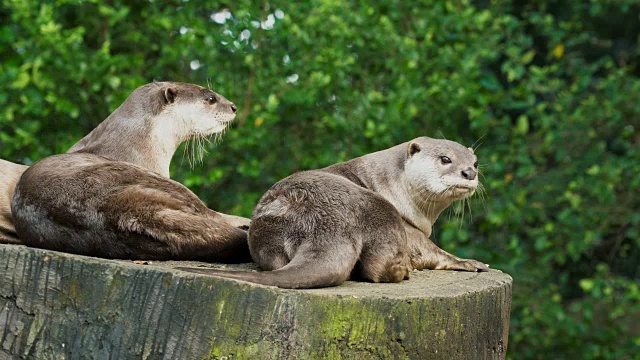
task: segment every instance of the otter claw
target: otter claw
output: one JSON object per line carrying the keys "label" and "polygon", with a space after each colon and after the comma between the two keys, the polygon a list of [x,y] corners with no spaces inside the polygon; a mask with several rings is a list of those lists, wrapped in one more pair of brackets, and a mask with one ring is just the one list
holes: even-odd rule
{"label": "otter claw", "polygon": [[488,265],[475,260],[467,259],[463,259],[465,260],[461,260],[461,264],[462,270],[477,272],[485,272],[489,271],[489,267]]}
{"label": "otter claw", "polygon": [[485,264],[481,264],[484,266],[479,266],[476,271],[479,272],[488,272],[489,270],[489,265]]}

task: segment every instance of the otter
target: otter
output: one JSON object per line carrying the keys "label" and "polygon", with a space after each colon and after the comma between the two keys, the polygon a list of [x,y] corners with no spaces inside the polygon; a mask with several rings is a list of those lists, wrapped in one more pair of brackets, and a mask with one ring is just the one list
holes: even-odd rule
{"label": "otter", "polygon": [[[95,129],[70,148],[67,152],[76,152],[84,148],[91,152],[104,154],[115,160],[127,161],[149,169],[169,178],[170,150],[158,147],[163,142],[155,142],[143,131],[143,127],[131,120],[141,119],[149,114],[144,108],[132,106],[132,102],[128,101],[115,111]],[[10,206],[14,188],[22,173],[26,170],[28,166],[16,164],[0,159],[0,212],[0,243],[21,244],[17,237],[13,223]],[[249,219],[228,215],[228,219],[242,228],[248,228]],[[161,85],[159,82],[154,85],[149,84],[134,91],[139,96],[132,96],[132,99],[143,98],[144,92]],[[123,138],[131,138],[133,144],[138,144],[142,141],[142,146],[126,147],[116,146]],[[204,135],[196,134],[197,138]]]}
{"label": "otter", "polygon": [[455,201],[472,195],[478,186],[477,171],[477,158],[472,149],[451,141],[421,137],[394,147],[321,169],[301,172],[290,176],[276,183],[259,201],[253,213],[248,242],[252,258],[265,272],[248,272],[179,267],[180,270],[241,280],[286,288],[311,288],[335,286],[351,278],[375,282],[398,282],[408,278],[410,270],[435,269],[473,271],[488,271],[488,265],[475,260],[459,258],[442,250],[429,239],[433,226],[441,212]]}
{"label": "otter", "polygon": [[246,228],[248,219],[224,214],[208,209],[196,195],[182,185],[168,178],[170,161],[178,146],[187,139],[221,133],[236,116],[236,105],[210,89],[191,84],[168,82],[156,82],[139,87],[103,122],[65,154],[50,156],[35,163],[25,171],[15,187],[11,207],[16,232],[24,245],[104,258],[137,259],[185,259],[209,261],[245,261],[249,259]]}
{"label": "otter", "polygon": [[5,160],[0,159],[0,239],[0,243],[19,244],[20,242],[17,236],[13,223],[10,206],[11,198],[13,194],[15,186],[23,172],[27,169],[27,166],[13,163]]}

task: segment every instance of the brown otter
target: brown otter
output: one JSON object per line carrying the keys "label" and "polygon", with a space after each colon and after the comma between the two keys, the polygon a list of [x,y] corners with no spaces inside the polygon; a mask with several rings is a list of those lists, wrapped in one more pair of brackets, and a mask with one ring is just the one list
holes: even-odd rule
{"label": "brown otter", "polygon": [[19,244],[20,242],[17,237],[13,223],[10,206],[11,199],[16,184],[22,174],[28,167],[0,159],[0,243],[4,243]]}
{"label": "brown otter", "polygon": [[394,147],[321,169],[297,173],[278,182],[262,197],[253,213],[249,237],[249,245],[252,257],[266,272],[240,272],[195,268],[179,268],[187,271],[231,278],[286,288],[306,288],[335,286],[352,277],[375,282],[398,282],[408,277],[410,269],[438,269],[476,271],[488,271],[488,266],[478,261],[458,258],[437,247],[429,238],[432,228],[440,213],[454,201],[462,199],[474,193],[478,185],[477,174],[477,159],[472,150],[455,142],[421,137]]}
{"label": "brown otter", "polygon": [[236,105],[211,90],[192,84],[164,82],[147,84],[135,90],[119,108],[66,154],[50,156],[35,163],[24,172],[15,189],[11,206],[17,234],[25,245],[80,254],[110,258],[181,259],[195,259],[209,261],[240,261],[248,259],[246,232],[238,228],[247,225],[246,219],[216,212],[209,209],[187,188],[168,178],[170,160],[180,143],[192,137],[206,136],[223,131],[235,117]]}
{"label": "brown otter", "polygon": [[[157,134],[150,135],[144,131],[144,119],[149,117],[149,113],[146,109],[136,106],[130,101],[126,101],[95,129],[68,150],[68,152],[76,152],[84,148],[89,152],[105,155],[115,160],[127,161],[149,169],[169,178],[169,165],[174,149],[161,147],[167,141],[153,141],[154,137],[161,136],[160,131],[170,128],[167,126],[155,127]],[[21,174],[26,170],[27,166],[16,164],[0,159],[0,214],[0,243],[20,243],[15,233],[10,207],[13,190]],[[131,99],[142,98],[148,92],[163,84],[157,83],[144,86],[134,91],[135,95]],[[221,214],[238,226],[248,226],[249,220],[244,218]],[[121,143],[122,139],[130,139],[131,143],[137,145],[122,147],[116,145]],[[153,106],[159,106],[160,102],[155,102]],[[204,136],[200,133],[191,136]]]}

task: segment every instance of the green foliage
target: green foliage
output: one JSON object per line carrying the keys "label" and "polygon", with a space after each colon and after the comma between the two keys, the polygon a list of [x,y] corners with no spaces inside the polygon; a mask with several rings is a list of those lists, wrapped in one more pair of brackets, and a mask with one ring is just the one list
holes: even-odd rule
{"label": "green foliage", "polygon": [[135,87],[154,80],[172,80],[207,84],[239,105],[236,126],[193,168],[177,154],[172,174],[217,210],[248,216],[257,200],[274,182],[296,171],[325,166],[425,135],[448,138],[471,145],[477,141],[487,200],[473,203],[473,221],[456,222],[460,208],[451,208],[452,217],[443,216],[435,230],[435,240],[458,255],[480,259],[511,274],[515,281],[509,354],[513,358],[591,358],[630,359],[640,353],[640,268],[637,260],[640,256],[640,81],[639,6],[636,1],[540,2],[446,0],[410,2],[317,0],[306,2],[235,1],[230,9],[199,1],[136,2],[3,0],[0,9],[0,83],[0,157],[26,163],[67,149],[115,109]]}

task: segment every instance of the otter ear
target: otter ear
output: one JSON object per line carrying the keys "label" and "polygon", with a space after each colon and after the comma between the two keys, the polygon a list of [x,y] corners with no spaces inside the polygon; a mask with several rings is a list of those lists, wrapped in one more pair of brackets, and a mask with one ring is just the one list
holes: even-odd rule
{"label": "otter ear", "polygon": [[468,147],[468,149],[473,155],[474,153],[474,149],[472,147]]}
{"label": "otter ear", "polygon": [[418,143],[414,142],[410,142],[408,148],[408,156],[410,157],[417,153],[421,151],[421,147]]}
{"label": "otter ear", "polygon": [[173,103],[175,100],[177,92],[175,88],[168,87],[166,88],[161,88],[153,91],[158,91],[151,96],[149,105],[148,110],[155,116],[161,113],[166,105]]}
{"label": "otter ear", "polygon": [[176,93],[177,93],[176,90],[170,87],[169,87],[164,90],[164,100],[165,104],[169,104],[174,102],[175,101]]}

